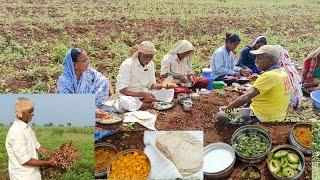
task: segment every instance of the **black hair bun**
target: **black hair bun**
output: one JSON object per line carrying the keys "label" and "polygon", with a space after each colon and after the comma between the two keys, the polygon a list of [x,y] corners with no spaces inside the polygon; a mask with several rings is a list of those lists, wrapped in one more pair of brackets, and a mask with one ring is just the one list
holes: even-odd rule
{"label": "black hair bun", "polygon": [[227,32],[226,35],[226,37],[227,39],[232,36],[232,33]]}

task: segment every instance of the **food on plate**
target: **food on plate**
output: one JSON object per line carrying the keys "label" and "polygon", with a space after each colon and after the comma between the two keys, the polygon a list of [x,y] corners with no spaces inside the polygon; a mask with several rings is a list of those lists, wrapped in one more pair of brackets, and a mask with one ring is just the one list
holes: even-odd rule
{"label": "food on plate", "polygon": [[174,104],[170,102],[154,102],[152,105],[153,108],[159,110],[164,110],[172,108]]}
{"label": "food on plate", "polygon": [[101,120],[111,120],[112,119],[112,115],[108,114],[104,115],[101,117]]}
{"label": "food on plate", "polygon": [[236,144],[235,148],[237,152],[238,152],[244,156],[252,157],[261,155],[265,153],[267,151],[269,144],[268,140],[256,132],[247,132],[244,136],[240,137],[236,140]]}
{"label": "food on plate", "polygon": [[136,150],[130,150],[128,151],[123,153],[116,157],[112,160],[108,176],[108,179],[113,180],[125,179],[136,180],[144,180],[148,179],[149,173],[150,175],[151,167],[150,162],[148,158],[143,152]]}
{"label": "food on plate", "polygon": [[189,175],[199,171],[202,167],[203,159],[203,149],[202,142],[195,137],[189,133],[183,132],[170,132],[157,138],[155,144],[158,150],[168,159],[173,162],[173,163],[182,175]]}

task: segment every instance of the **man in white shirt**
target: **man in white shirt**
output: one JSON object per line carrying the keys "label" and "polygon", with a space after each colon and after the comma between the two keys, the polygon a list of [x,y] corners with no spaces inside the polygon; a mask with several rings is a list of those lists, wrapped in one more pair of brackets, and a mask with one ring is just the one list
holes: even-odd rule
{"label": "man in white shirt", "polygon": [[[143,41],[138,47],[138,51],[134,53],[132,57],[125,60],[120,66],[119,73],[117,77],[116,90],[118,94],[126,96],[135,97],[139,99],[136,104],[138,108],[143,110],[151,107],[151,103],[157,101],[154,95],[149,90],[158,90],[164,88],[171,88],[176,86],[173,84],[167,84],[165,86],[156,82],[155,71],[155,66],[152,60],[157,51],[154,46],[152,42],[148,41]],[[129,110],[131,109],[125,108],[123,109],[131,111]]]}
{"label": "man in white shirt", "polygon": [[38,160],[38,153],[44,153],[48,151],[48,149],[41,146],[37,140],[33,131],[29,123],[34,115],[34,103],[30,100],[26,98],[18,98],[15,105],[16,120],[14,121],[9,130],[7,135],[5,144],[9,159],[8,167],[10,179],[13,180],[40,180],[41,178],[39,167],[47,166],[48,167],[56,167],[58,162],[53,158],[47,161],[43,160]]}

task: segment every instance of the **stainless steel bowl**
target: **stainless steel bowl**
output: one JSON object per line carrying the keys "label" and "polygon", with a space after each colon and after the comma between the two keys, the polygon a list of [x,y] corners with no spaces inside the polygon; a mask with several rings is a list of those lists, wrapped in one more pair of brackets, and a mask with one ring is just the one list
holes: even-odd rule
{"label": "stainless steel bowl", "polygon": [[[305,167],[305,158],[303,154],[297,147],[290,145],[280,145],[276,147],[269,152],[267,162],[268,168],[273,177],[278,180],[294,180],[299,179],[299,177],[303,174]],[[301,165],[301,169],[299,173],[295,176],[290,178],[283,177],[279,177],[271,171],[270,170],[269,164],[269,160],[274,153],[279,150],[281,150],[282,149],[289,149],[294,151],[300,155]]]}
{"label": "stainless steel bowl", "polygon": [[178,94],[177,98],[179,103],[182,104],[183,104],[183,102],[187,101],[191,101],[192,100],[189,94],[185,93],[180,93],[182,94]]}
{"label": "stainless steel bowl", "polygon": [[192,105],[192,101],[185,101],[181,104],[183,105],[183,110],[188,112],[191,111]]}
{"label": "stainless steel bowl", "polygon": [[192,100],[198,100],[200,97],[201,96],[197,93],[193,93],[190,95]]}
{"label": "stainless steel bowl", "polygon": [[[98,143],[96,144],[95,145],[95,149],[97,148],[104,147],[109,148],[113,150],[117,153],[118,153],[118,151],[116,147],[111,144],[107,143]],[[100,172],[97,171],[95,172],[94,173],[95,178],[103,178],[107,177],[107,169],[104,170],[106,171]],[[107,162],[108,164],[111,162]]]}
{"label": "stainless steel bowl", "polygon": [[255,170],[256,170],[256,173],[257,171],[260,175],[260,176],[259,180],[261,179],[261,171],[257,166],[251,165],[246,166],[242,171],[242,175],[244,172],[245,171],[249,168],[251,167],[252,168]]}
{"label": "stainless steel bowl", "polygon": [[134,152],[138,152],[144,154],[147,158],[149,163],[150,169],[148,177],[149,176],[150,178],[151,169],[151,165],[150,160],[146,154],[142,151],[138,149],[129,149],[122,151],[115,156],[111,161],[108,166],[107,173],[108,178],[111,171],[111,165],[113,161],[114,161],[122,155]]}
{"label": "stainless steel bowl", "polygon": [[[224,149],[227,153],[228,151],[233,159],[231,164],[230,162],[230,165],[224,169],[220,171],[216,172],[206,172],[206,168],[204,166],[204,175],[205,179],[220,179],[225,178],[231,175],[233,171],[236,159],[236,156],[234,151],[232,147],[229,145],[225,143],[222,143],[218,142],[220,143],[215,143],[207,145],[204,149],[204,158],[206,158],[206,155],[214,150],[219,148]],[[205,161],[203,166],[207,165]],[[204,159],[204,161],[208,160],[209,159]]]}
{"label": "stainless steel bowl", "polygon": [[[271,149],[271,146],[272,142],[270,137],[267,131],[260,127],[255,125],[246,125],[236,130],[233,134],[231,140],[232,147],[233,147],[239,160],[240,160],[246,163],[257,163],[262,161],[267,158],[267,156]],[[245,156],[236,150],[237,140],[246,134],[248,132],[256,132],[262,137],[266,139],[269,143],[269,145],[267,149],[263,154],[256,156]]]}
{"label": "stainless steel bowl", "polygon": [[193,87],[193,83],[191,82],[188,82],[184,83],[180,83],[181,86],[184,87],[190,88]]}
{"label": "stainless steel bowl", "polygon": [[294,131],[296,127],[307,126],[312,129],[312,124],[310,123],[298,123],[294,125],[291,129],[288,137],[290,144],[293,144],[291,145],[295,146],[305,154],[305,155],[310,156],[312,153],[312,149],[310,149],[306,147],[299,143],[299,141],[295,138]]}

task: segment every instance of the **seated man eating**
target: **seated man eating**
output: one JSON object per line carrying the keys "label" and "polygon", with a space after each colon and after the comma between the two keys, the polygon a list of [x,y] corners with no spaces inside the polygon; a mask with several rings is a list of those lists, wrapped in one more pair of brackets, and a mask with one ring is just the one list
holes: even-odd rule
{"label": "seated man eating", "polygon": [[168,54],[165,55],[161,63],[161,77],[163,78],[167,78],[170,74],[175,79],[179,80],[179,82],[184,83],[191,81],[193,84],[194,88],[207,88],[209,81],[208,79],[200,77],[196,77],[192,67],[191,57],[195,50],[194,46],[188,41],[186,40],[180,40],[172,46],[172,47]]}
{"label": "seated man eating", "polygon": [[120,97],[118,103],[117,108],[119,112],[127,111],[144,110],[150,108],[152,103],[153,102],[157,101],[155,97],[151,92],[151,90],[159,90],[163,88],[170,88],[175,87],[175,84],[166,84],[165,86],[156,82],[155,71],[155,66],[152,60],[157,51],[154,46],[152,42],[148,41],[143,41],[138,47],[138,51],[134,53],[132,57],[127,59],[121,64],[117,78],[116,87],[116,92]]}
{"label": "seated man eating", "polygon": [[[251,53],[257,55],[256,62],[259,71],[262,71],[262,74],[258,76],[251,89],[237,99],[231,103],[226,107],[222,108],[222,110],[229,110],[234,109],[251,102],[250,108],[253,112],[256,117],[261,121],[283,121],[285,118],[290,99],[290,82],[287,74],[283,70],[279,68],[278,64],[279,56],[276,46],[270,45],[264,45],[257,50],[251,51]],[[221,120],[221,111],[216,118]]]}

